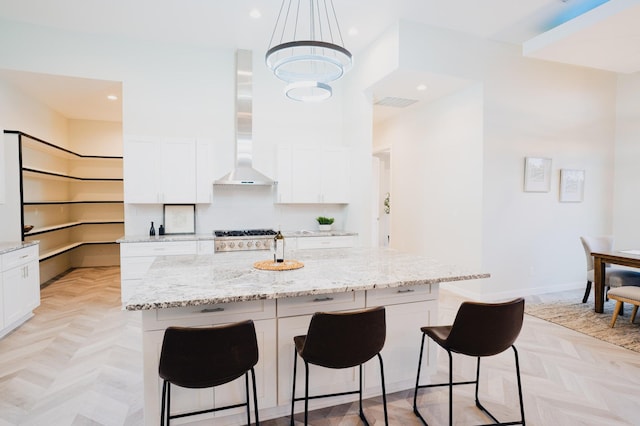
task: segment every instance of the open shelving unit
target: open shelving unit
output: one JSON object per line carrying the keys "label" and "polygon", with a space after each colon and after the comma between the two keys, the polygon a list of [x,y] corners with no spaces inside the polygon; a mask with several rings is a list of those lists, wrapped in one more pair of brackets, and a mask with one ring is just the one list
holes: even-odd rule
{"label": "open shelving unit", "polygon": [[[107,264],[119,264],[119,250],[116,240],[124,234],[124,218],[122,156],[83,155],[19,131],[4,131],[17,136],[19,146],[22,241],[39,240],[40,246],[41,282],[46,281],[72,267],[83,266],[103,266]],[[24,225],[32,225],[33,229],[25,233]],[[104,247],[90,254],[91,247]],[[104,246],[113,247],[108,250]]]}

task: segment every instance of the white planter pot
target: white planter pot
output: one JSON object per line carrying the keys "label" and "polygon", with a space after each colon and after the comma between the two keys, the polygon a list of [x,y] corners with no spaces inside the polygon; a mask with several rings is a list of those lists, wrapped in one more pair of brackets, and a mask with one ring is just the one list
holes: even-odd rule
{"label": "white planter pot", "polygon": [[319,224],[319,231],[330,231],[332,229],[332,225],[330,224],[326,225]]}

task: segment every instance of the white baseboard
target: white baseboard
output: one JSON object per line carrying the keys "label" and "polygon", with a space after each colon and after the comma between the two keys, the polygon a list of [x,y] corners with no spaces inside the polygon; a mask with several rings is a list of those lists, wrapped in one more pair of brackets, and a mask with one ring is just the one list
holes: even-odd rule
{"label": "white baseboard", "polygon": [[459,295],[467,299],[483,302],[494,302],[521,297],[579,289],[585,289],[586,283],[584,280],[579,282],[572,282],[547,286],[524,288],[515,289],[506,291],[499,291],[493,292],[489,291],[480,293],[460,286],[455,283],[442,283],[441,287],[446,290]]}

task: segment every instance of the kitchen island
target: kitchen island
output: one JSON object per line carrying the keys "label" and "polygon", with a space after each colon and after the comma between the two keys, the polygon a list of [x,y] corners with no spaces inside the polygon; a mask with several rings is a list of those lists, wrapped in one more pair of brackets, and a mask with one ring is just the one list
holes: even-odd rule
{"label": "kitchen island", "polygon": [[[258,399],[262,419],[287,415],[290,400],[293,353],[293,336],[305,333],[312,314],[317,311],[343,311],[383,305],[387,313],[387,339],[382,353],[388,392],[412,388],[419,350],[421,326],[436,323],[438,286],[442,282],[487,278],[489,274],[471,272],[429,259],[388,249],[367,248],[325,249],[288,252],[288,257],[303,262],[304,268],[288,271],[266,271],[253,268],[255,262],[269,259],[270,251],[261,251],[158,257],[124,305],[128,311],[142,311],[145,400],[145,424],[158,424],[160,408],[160,380],[157,373],[159,355],[164,331],[170,325],[197,326],[220,324],[249,319],[255,323],[260,351],[260,360],[256,368]],[[172,407],[176,412],[205,408],[244,400],[243,382],[239,381],[213,389],[179,391],[172,392]],[[331,370],[310,368],[314,393],[343,391],[357,388],[357,369]],[[379,374],[377,364],[365,364],[365,392],[369,397],[380,393]],[[246,420],[239,408],[237,413],[224,411],[216,414],[218,424],[241,424]],[[341,403],[353,398],[346,396],[341,398],[313,401],[312,407]],[[435,346],[431,344],[424,358],[432,372],[435,367]]]}

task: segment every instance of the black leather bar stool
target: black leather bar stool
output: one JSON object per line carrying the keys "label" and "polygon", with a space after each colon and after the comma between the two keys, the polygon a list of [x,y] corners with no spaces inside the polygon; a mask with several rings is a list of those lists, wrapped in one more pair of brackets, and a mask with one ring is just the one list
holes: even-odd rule
{"label": "black leather bar stool", "polygon": [[[180,327],[170,327],[165,330],[159,365],[159,376],[163,379],[161,425],[165,425],[164,420],[166,415],[166,425],[172,419],[246,406],[247,410],[247,424],[250,424],[249,372],[251,372],[256,425],[259,423],[254,366],[258,363],[258,349],[256,335],[253,321],[248,320],[243,322],[220,326],[200,328]],[[207,388],[222,385],[245,375],[246,402],[227,406],[172,415],[170,414],[171,384],[186,388]]]}
{"label": "black leather bar stool", "polygon": [[[429,326],[420,328],[423,334],[419,360],[413,406],[414,412],[426,426],[426,421],[419,411],[417,405],[418,390],[423,388],[445,386],[449,386],[449,425],[453,425],[453,385],[475,384],[475,405],[495,422],[490,424],[513,425],[525,425],[524,410],[518,354],[513,344],[521,331],[524,312],[524,298],[519,298],[508,302],[492,304],[471,302],[465,302],[460,306],[453,324],[448,326]],[[481,357],[493,356],[503,352],[511,347],[514,351],[520,407],[521,421],[501,422],[480,403],[478,396]],[[423,385],[419,384],[424,345],[426,335],[447,351],[449,358],[449,383]],[[452,353],[457,353],[477,358],[476,381],[453,382],[453,372]]]}
{"label": "black leather bar stool", "polygon": [[[377,355],[379,360],[384,411],[385,425],[388,425],[383,363],[380,353],[384,345],[386,337],[386,330],[385,311],[384,307],[376,307],[364,310],[340,313],[328,313],[320,312],[313,315],[306,335],[294,337],[295,350],[294,354],[293,385],[291,409],[291,425],[294,425],[294,406],[296,401],[305,400],[304,421],[306,426],[308,422],[308,400],[313,399],[359,393],[359,415],[363,422],[368,426],[362,407],[362,365]],[[313,396],[309,396],[309,364],[335,369],[359,367],[359,390]],[[298,354],[305,362],[305,397],[295,398],[296,371]]]}

